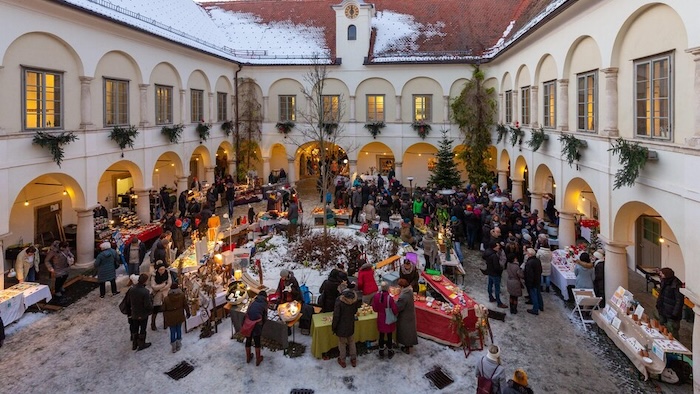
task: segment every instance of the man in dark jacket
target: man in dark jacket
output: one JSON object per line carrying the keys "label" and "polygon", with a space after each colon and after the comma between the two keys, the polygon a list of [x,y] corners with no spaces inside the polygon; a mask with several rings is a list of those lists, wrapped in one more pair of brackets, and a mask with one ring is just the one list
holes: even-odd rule
{"label": "man in dark jacket", "polygon": [[321,313],[333,312],[335,307],[335,302],[339,295],[339,291],[338,287],[343,282],[340,278],[340,271],[334,268],[330,273],[328,279],[323,282],[319,290],[320,296],[319,306],[322,308]]}
{"label": "man in dark jacket", "polygon": [[540,290],[540,284],[542,272],[542,265],[540,260],[536,256],[536,251],[529,247],[526,252],[527,259],[525,264],[524,273],[525,278],[524,279],[526,288],[530,297],[530,301],[532,302],[532,309],[528,309],[527,312],[534,315],[538,315],[540,311],[544,311],[543,305],[543,301]]}
{"label": "man in dark jacket", "polygon": [[146,330],[148,319],[153,310],[153,307],[149,290],[144,286],[149,279],[148,274],[141,274],[136,285],[130,288],[125,297],[127,297],[127,307],[130,312],[129,319],[133,350],[142,350],[151,346],[151,343],[146,342]]}
{"label": "man in dark jacket", "polygon": [[181,192],[178,198],[178,202],[179,218],[182,219],[185,217],[187,209],[187,201],[188,191],[186,190]]}
{"label": "man in dark jacket", "polygon": [[[490,302],[497,302],[497,306],[500,308],[507,308],[507,306],[500,301],[500,291],[503,268],[500,263],[500,258],[499,256],[501,247],[500,243],[494,242],[490,246],[483,254],[482,257],[486,262],[486,273],[488,277],[487,291],[488,291]],[[495,286],[495,296],[492,289]]]}
{"label": "man in dark jacket", "polygon": [[233,214],[235,203],[235,187],[233,183],[226,184],[225,198],[227,202],[229,218],[233,220]]}
{"label": "man in dark jacket", "polygon": [[362,208],[363,207],[362,202],[362,196],[361,189],[358,185],[353,191],[351,195],[352,216],[350,220],[351,225],[354,222],[359,223],[359,215]]}
{"label": "man in dark jacket", "polygon": [[656,305],[657,312],[659,316],[659,322],[665,325],[675,338],[679,337],[680,322],[682,317],[682,312],[684,304],[684,297],[679,290],[682,286],[682,282],[675,276],[675,272],[670,268],[661,268],[659,274],[661,282],[661,287]]}
{"label": "man in dark jacket", "polygon": [[332,331],[338,338],[339,355],[338,362],[344,369],[346,366],[346,347],[349,346],[350,360],[353,367],[357,366],[357,354],[354,336],[355,315],[360,306],[362,301],[357,296],[353,290],[345,289],[336,301],[333,314],[332,327]]}

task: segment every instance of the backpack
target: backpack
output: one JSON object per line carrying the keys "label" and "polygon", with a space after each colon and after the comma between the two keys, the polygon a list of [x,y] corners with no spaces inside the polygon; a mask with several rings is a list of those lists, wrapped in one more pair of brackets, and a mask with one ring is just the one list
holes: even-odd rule
{"label": "backpack", "polygon": [[[494,370],[489,378],[480,375],[478,378],[477,390],[477,394],[491,394],[493,389],[493,383],[492,379],[495,373],[498,369],[498,365]],[[483,357],[481,361],[481,366],[482,366],[481,370],[483,373]]]}
{"label": "backpack", "polygon": [[310,304],[311,302],[311,293],[307,285],[305,284],[301,284],[300,289],[302,296],[304,304]]}

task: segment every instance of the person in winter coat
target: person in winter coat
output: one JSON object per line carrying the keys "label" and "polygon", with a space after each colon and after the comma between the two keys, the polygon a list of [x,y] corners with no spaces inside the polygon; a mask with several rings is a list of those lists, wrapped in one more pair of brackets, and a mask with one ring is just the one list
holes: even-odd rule
{"label": "person in winter coat", "polygon": [[594,269],[589,257],[588,253],[583,252],[585,253],[581,253],[574,268],[574,273],[576,277],[575,287],[581,289],[593,289],[593,284],[595,273]]}
{"label": "person in winter coat", "polygon": [[400,240],[413,246],[416,244],[416,240],[413,234],[411,223],[410,219],[404,218],[400,226]]}
{"label": "person in winter coat", "polygon": [[384,358],[385,353],[388,349],[388,358],[392,359],[394,355],[394,352],[392,348],[392,337],[396,327],[396,322],[388,323],[386,319],[387,311],[388,307],[396,317],[398,313],[398,308],[393,298],[389,292],[389,285],[386,281],[382,281],[381,286],[381,291],[375,294],[371,304],[373,309],[377,314],[377,326],[379,334],[379,355],[380,359]]}
{"label": "person in winter coat", "polygon": [[176,251],[176,257],[183,253],[186,249],[185,245],[185,241],[184,234],[182,228],[182,220],[178,219],[177,218],[174,229],[172,233],[173,246],[175,247]]}
{"label": "person in winter coat", "polygon": [[346,356],[347,354],[346,347],[349,347],[350,362],[354,368],[357,364],[357,352],[354,337],[355,315],[362,303],[353,290],[345,289],[336,301],[333,314],[332,325],[332,331],[338,338],[339,355],[338,362],[342,368],[346,368]]}
{"label": "person in winter coat", "polygon": [[179,288],[177,283],[172,283],[168,294],[163,301],[163,313],[164,325],[170,329],[170,341],[173,354],[181,349],[182,331],[182,325],[185,321],[185,316],[190,317],[190,312],[187,303],[185,295],[181,289]]}
{"label": "person in winter coat", "polygon": [[410,354],[412,347],[418,344],[417,328],[416,321],[416,315],[412,288],[406,279],[399,279],[398,283],[401,288],[401,292],[397,301],[397,307],[398,311],[396,327],[397,335],[397,344],[401,344],[401,349],[405,354]]}
{"label": "person in winter coat", "polygon": [[350,224],[354,223],[359,223],[359,215],[362,208],[362,197],[361,188],[358,186],[352,191],[350,204],[352,208],[352,214],[350,220]]}
{"label": "person in winter coat", "polygon": [[187,211],[187,202],[188,190],[183,190],[178,197],[178,203],[179,219],[183,219],[186,215]]}
{"label": "person in winter coat", "polygon": [[32,245],[22,250],[17,256],[15,263],[15,267],[16,277],[20,283],[25,281],[32,282],[36,282],[36,276],[39,271],[40,257],[36,247]]}
{"label": "person in winter coat", "polygon": [[149,274],[140,274],[136,285],[130,288],[125,296],[128,310],[130,311],[129,316],[130,329],[133,345],[131,350],[142,350],[151,346],[151,343],[146,342],[147,327],[148,318],[151,314],[153,309],[150,292],[145,286],[149,279]]}
{"label": "person in winter coat", "polygon": [[333,269],[330,273],[328,278],[322,284],[319,290],[319,295],[321,310],[322,313],[331,312],[334,310],[336,300],[340,294],[338,287],[342,282],[340,275],[341,270]]}
{"label": "person in winter coat", "polygon": [[476,378],[483,377],[492,381],[492,386],[491,393],[496,394],[502,394],[506,385],[505,368],[501,365],[500,352],[500,348],[495,345],[491,345],[488,350],[488,353],[479,360],[476,365]]}
{"label": "person in winter coat", "polygon": [[501,302],[500,295],[500,291],[503,268],[500,263],[500,259],[501,247],[500,243],[496,242],[491,244],[489,249],[488,249],[482,254],[482,258],[486,261],[486,273],[488,277],[487,288],[490,302],[497,302],[497,306],[500,308],[507,308],[507,306]]}
{"label": "person in winter coat", "polygon": [[466,241],[469,249],[473,251],[476,247],[477,235],[478,235],[481,223],[480,222],[480,217],[476,213],[471,205],[466,206],[465,220],[466,236],[467,237]]}
{"label": "person in winter coat", "polygon": [[233,214],[235,205],[235,187],[233,183],[229,183],[226,185],[225,194],[225,198],[227,202],[227,203],[229,218],[233,218]]}
{"label": "person in winter coat", "polygon": [[379,206],[378,211],[379,218],[380,222],[385,222],[383,223],[390,224],[391,208],[388,201],[383,199]]}
{"label": "person in winter coat", "polygon": [[106,291],[106,282],[109,281],[111,286],[112,296],[121,293],[117,291],[116,280],[116,268],[119,264],[119,258],[116,251],[111,248],[111,244],[109,242],[105,242],[100,245],[101,251],[96,258],[94,262],[94,266],[97,270],[100,292],[100,298],[104,298]]}
{"label": "person in winter coat", "polygon": [[64,285],[70,272],[70,266],[74,260],[74,257],[70,250],[68,242],[54,241],[50,250],[45,260],[45,265],[49,271],[52,278],[55,278],[54,291],[55,291],[54,295],[61,298],[65,292]]}
{"label": "person in winter coat", "polygon": [[659,275],[661,282],[661,286],[656,304],[656,308],[660,323],[665,325],[674,338],[678,338],[680,325],[684,303],[684,297],[679,290],[683,285],[679,278],[675,277],[675,272],[670,268],[666,267],[659,270]]}
{"label": "person in winter coat", "polygon": [[540,261],[542,265],[541,292],[542,291],[550,292],[550,287],[551,283],[550,279],[551,273],[551,265],[553,257],[549,244],[547,237],[544,233],[538,236],[538,243],[540,247],[537,251],[536,256]]}
{"label": "person in winter coat", "polygon": [[522,290],[523,286],[522,281],[524,278],[524,273],[520,266],[520,263],[516,254],[509,254],[507,258],[508,262],[506,270],[507,272],[507,278],[506,287],[509,294],[509,298],[510,314],[517,314],[518,298],[522,296]]}
{"label": "person in winter coat", "polygon": [[451,216],[451,239],[455,253],[460,263],[463,264],[464,259],[462,251],[461,246],[465,241],[464,227],[463,223],[459,220],[457,216]]}
{"label": "person in winter coat", "polygon": [[513,379],[508,381],[506,386],[502,393],[505,394],[534,394],[533,390],[528,386],[528,380],[527,375],[523,369],[517,369],[514,374]]}
{"label": "person in winter coat", "polygon": [[525,279],[525,286],[530,297],[530,302],[532,302],[532,309],[528,309],[527,312],[534,315],[538,315],[540,311],[544,311],[542,298],[540,290],[540,284],[541,280],[542,268],[540,260],[536,257],[536,253],[534,249],[528,248],[526,252],[527,259],[525,263],[524,271]]}
{"label": "person in winter coat", "polygon": [[426,263],[426,269],[439,269],[440,260],[439,259],[439,248],[437,242],[434,238],[434,235],[432,231],[428,230],[425,236],[422,241],[423,243],[423,250]]}
{"label": "person in winter coat", "polygon": [[606,301],[605,292],[605,277],[604,273],[605,261],[605,253],[603,249],[599,249],[594,252],[594,256],[596,260],[594,270],[595,273],[594,278],[594,291],[597,296],[602,298],[601,303],[604,307]]}
{"label": "person in winter coat", "polygon": [[283,268],[280,272],[280,280],[276,292],[278,296],[278,303],[285,303],[293,301],[303,302],[303,296],[299,284],[292,271]]}
{"label": "person in winter coat", "polygon": [[363,213],[365,214],[365,222],[371,224],[375,220],[377,215],[375,207],[375,203],[373,200],[369,200],[367,204],[365,205],[363,209]]}
{"label": "person in winter coat", "polygon": [[374,271],[371,263],[367,262],[360,267],[358,274],[357,286],[362,295],[362,302],[369,304],[376,293],[378,289],[376,281],[374,277]]}
{"label": "person in winter coat", "polygon": [[302,212],[301,206],[301,202],[299,201],[298,200],[296,196],[291,198],[288,213],[288,219],[290,223],[294,225],[298,224],[299,217],[299,213]]}
{"label": "person in winter coat", "polygon": [[250,336],[246,337],[245,347],[246,353],[246,362],[249,363],[252,361],[251,344],[255,346],[256,366],[259,366],[263,360],[263,356],[261,354],[261,337],[263,326],[267,321],[267,309],[268,311],[267,295],[266,291],[261,290],[250,305],[246,313],[246,318],[249,320],[256,320],[261,319],[261,321],[256,324],[252,331]]}
{"label": "person in winter coat", "polygon": [[144,260],[147,252],[147,249],[144,243],[139,240],[135,235],[132,239],[132,241],[124,246],[123,256],[127,263],[128,271],[128,275],[138,275],[139,271],[139,267]]}
{"label": "person in winter coat", "polygon": [[162,261],[158,261],[155,267],[155,271],[151,277],[150,284],[150,288],[153,295],[153,310],[151,324],[151,330],[156,331],[156,318],[158,313],[161,309],[163,303],[163,299],[167,296],[171,285],[171,277]]}
{"label": "person in winter coat", "polygon": [[399,279],[405,279],[408,283],[412,290],[412,291],[417,293],[419,290],[419,283],[418,285],[420,275],[415,265],[413,265],[411,261],[405,259],[402,264],[399,273]]}

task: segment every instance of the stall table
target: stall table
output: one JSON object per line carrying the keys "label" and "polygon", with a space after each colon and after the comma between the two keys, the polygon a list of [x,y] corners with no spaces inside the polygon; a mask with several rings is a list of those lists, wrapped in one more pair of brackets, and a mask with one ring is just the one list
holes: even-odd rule
{"label": "stall table", "polygon": [[19,319],[29,307],[44,299],[47,302],[52,299],[52,295],[48,286],[32,282],[23,282],[0,292],[0,315],[5,326]]}
{"label": "stall table", "polygon": [[[457,332],[456,325],[454,321],[454,315],[428,306],[426,301],[417,300],[415,304],[417,322],[418,334],[422,337],[444,344],[457,347],[462,346],[462,342]],[[461,307],[461,314],[463,323],[468,331],[477,331],[477,318],[475,311],[476,302],[474,301],[456,285],[443,275],[439,275],[440,280],[437,280],[431,275],[421,272],[421,276],[425,279],[429,286],[439,293],[450,303]]]}
{"label": "stall table", "polygon": [[553,285],[560,289],[563,299],[568,300],[569,299],[568,286],[575,286],[576,278],[574,272],[573,265],[567,261],[565,250],[556,250],[552,252],[552,259],[550,280]]}
{"label": "stall table", "polygon": [[[279,320],[270,318],[270,313],[268,313],[268,321],[263,326],[262,332],[261,336],[280,344],[283,349],[288,349],[288,328],[287,324]],[[245,314],[240,307],[235,307],[231,309],[231,318],[234,329],[238,332],[241,328]]]}
{"label": "stall table", "polygon": [[[323,358],[323,354],[327,352],[331,349],[338,346],[338,339],[332,332],[332,322],[333,312],[314,314],[312,318],[311,333],[312,342],[311,345],[311,352],[314,357],[319,359]],[[355,327],[354,338],[355,342],[376,341],[379,337],[379,333],[377,327],[377,314],[374,313],[358,317],[355,323]]]}

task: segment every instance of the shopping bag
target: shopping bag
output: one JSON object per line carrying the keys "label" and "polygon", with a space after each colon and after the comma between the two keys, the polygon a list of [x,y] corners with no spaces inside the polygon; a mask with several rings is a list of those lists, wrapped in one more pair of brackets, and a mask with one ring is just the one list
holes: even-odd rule
{"label": "shopping bag", "polygon": [[251,320],[246,316],[245,315],[243,323],[240,330],[239,329],[239,333],[245,337],[248,337],[252,335],[252,332],[255,327],[257,323],[259,323],[262,319]]}

